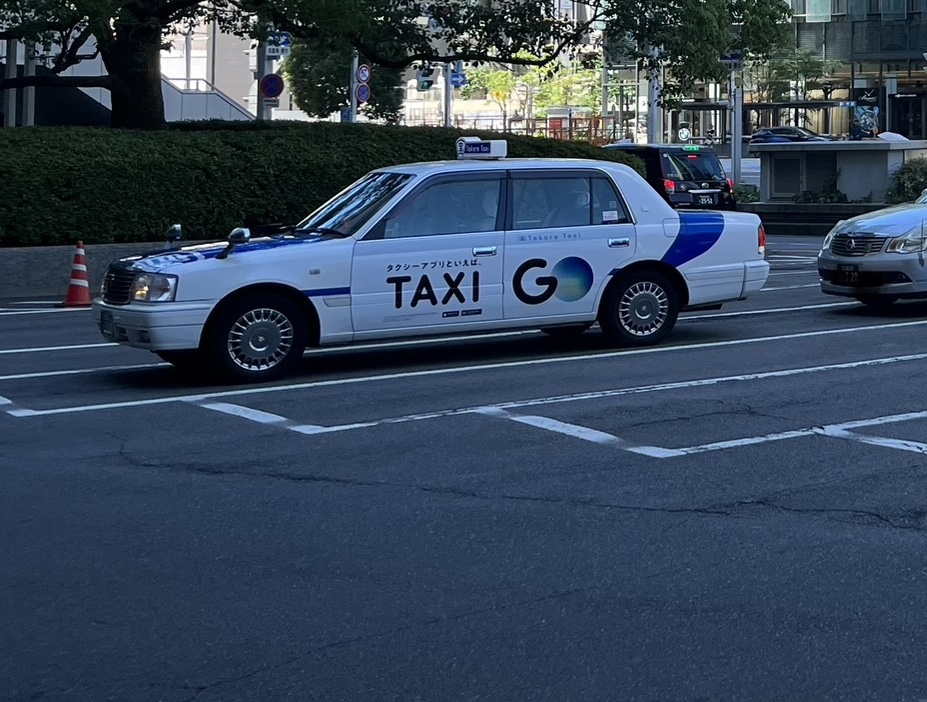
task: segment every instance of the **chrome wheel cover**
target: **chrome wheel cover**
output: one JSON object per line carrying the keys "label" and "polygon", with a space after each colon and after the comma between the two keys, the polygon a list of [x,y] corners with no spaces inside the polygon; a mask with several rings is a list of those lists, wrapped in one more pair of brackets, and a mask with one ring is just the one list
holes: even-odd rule
{"label": "chrome wheel cover", "polygon": [[227,340],[227,347],[230,358],[239,367],[250,372],[261,372],[275,367],[286,358],[293,346],[294,340],[294,328],[289,319],[277,309],[261,308],[248,311],[236,320],[229,332]]}
{"label": "chrome wheel cover", "polygon": [[666,321],[669,313],[669,299],[664,289],[658,284],[648,281],[641,281],[632,285],[623,293],[618,306],[618,320],[622,328],[631,335],[642,337],[654,334],[662,328]]}

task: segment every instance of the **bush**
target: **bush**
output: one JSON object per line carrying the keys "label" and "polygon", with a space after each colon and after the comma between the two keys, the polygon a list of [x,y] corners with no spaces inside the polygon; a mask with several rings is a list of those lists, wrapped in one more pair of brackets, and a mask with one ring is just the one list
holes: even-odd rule
{"label": "bush", "polygon": [[896,204],[915,201],[927,187],[927,158],[919,157],[908,160],[893,173],[886,199],[889,204]]}
{"label": "bush", "polygon": [[[180,123],[163,132],[139,132],[86,128],[36,128],[0,130],[0,246],[71,244],[79,240],[90,243],[162,241],[167,227],[178,222],[184,226],[184,239],[223,239],[234,226],[279,222],[296,223],[329,197],[373,168],[409,162],[455,158],[455,140],[464,133],[499,139],[503,135],[435,128],[388,127],[362,124],[249,122],[228,123]],[[638,159],[585,144],[505,135],[511,157],[557,157],[594,158],[626,163],[643,172],[643,165]]]}

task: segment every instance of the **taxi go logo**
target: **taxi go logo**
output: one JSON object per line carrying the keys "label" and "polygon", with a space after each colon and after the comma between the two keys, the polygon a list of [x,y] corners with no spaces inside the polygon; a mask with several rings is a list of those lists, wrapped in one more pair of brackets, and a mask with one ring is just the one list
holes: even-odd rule
{"label": "taxi go logo", "polygon": [[549,275],[539,275],[530,282],[544,289],[539,294],[529,294],[524,287],[525,279],[530,270],[547,268],[549,262],[540,258],[530,259],[521,264],[515,272],[513,279],[514,294],[521,302],[531,305],[542,304],[555,296],[560,300],[566,302],[574,302],[583,298],[592,288],[594,276],[592,268],[586,260],[576,257],[566,257],[553,266]]}

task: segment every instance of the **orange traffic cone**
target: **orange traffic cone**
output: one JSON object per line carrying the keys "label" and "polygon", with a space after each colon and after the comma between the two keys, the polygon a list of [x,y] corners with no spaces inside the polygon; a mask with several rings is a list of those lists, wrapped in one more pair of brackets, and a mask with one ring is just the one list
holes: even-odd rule
{"label": "orange traffic cone", "polygon": [[79,240],[72,264],[69,285],[66,297],[61,306],[66,307],[91,307],[91,300],[89,290],[89,282],[83,242]]}

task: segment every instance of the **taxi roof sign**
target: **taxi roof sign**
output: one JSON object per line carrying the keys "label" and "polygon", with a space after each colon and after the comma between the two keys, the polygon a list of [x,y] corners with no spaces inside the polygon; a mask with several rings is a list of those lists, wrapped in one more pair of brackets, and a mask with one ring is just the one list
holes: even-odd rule
{"label": "taxi roof sign", "polygon": [[468,159],[498,159],[505,158],[507,154],[507,142],[504,140],[484,140],[477,137],[462,137],[457,140],[456,144],[457,158],[461,160]]}

